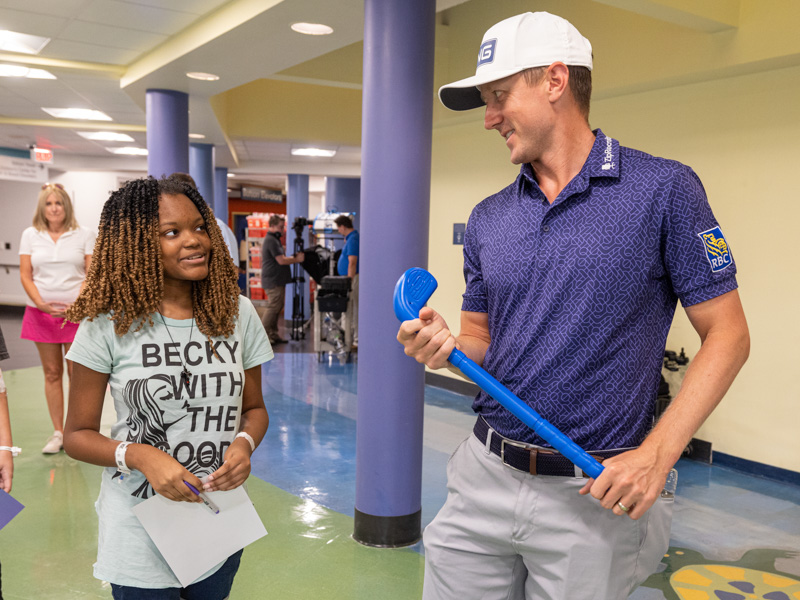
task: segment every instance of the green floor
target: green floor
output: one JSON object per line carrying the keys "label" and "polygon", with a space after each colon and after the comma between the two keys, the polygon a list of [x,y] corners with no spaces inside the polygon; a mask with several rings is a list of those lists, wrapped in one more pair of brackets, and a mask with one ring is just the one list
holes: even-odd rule
{"label": "green floor", "polygon": [[[41,455],[40,449],[50,432],[42,395],[42,373],[40,367],[4,372],[9,390],[15,444],[23,448],[23,453],[16,459],[12,495],[27,507],[0,532],[0,559],[4,600],[68,600],[88,598],[110,598],[110,588],[91,576],[96,549],[97,524],[93,506],[99,490],[100,468],[76,462],[62,453],[55,456]],[[246,548],[231,596],[232,600],[269,597],[287,600],[316,598],[337,599],[418,599],[421,593],[424,561],[420,554],[409,549],[389,550],[364,547],[352,540],[353,519],[292,495],[254,477],[249,480],[248,491],[270,535]]]}

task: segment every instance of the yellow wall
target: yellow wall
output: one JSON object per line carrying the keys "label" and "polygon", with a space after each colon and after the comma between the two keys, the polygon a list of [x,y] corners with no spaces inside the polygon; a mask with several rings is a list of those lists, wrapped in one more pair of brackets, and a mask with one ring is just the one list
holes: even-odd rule
{"label": "yellow wall", "polygon": [[[604,65],[614,73],[616,93],[608,87],[593,104],[591,122],[625,145],[690,164],[701,177],[717,217],[729,241],[739,269],[740,292],[751,330],[752,356],[718,409],[696,435],[712,442],[715,451],[800,472],[800,436],[797,425],[800,402],[800,319],[796,316],[800,289],[800,270],[795,255],[800,206],[793,173],[800,158],[800,66],[753,72],[751,66],[736,75],[622,95],[617,90],[652,87],[641,83],[641,70],[631,74],[629,87],[622,81],[628,62],[619,54],[619,63]],[[483,131],[481,110],[465,115],[444,115],[434,133],[429,266],[441,284],[431,303],[456,331],[463,287],[461,248],[452,245],[452,223],[465,222],[474,204],[512,181],[519,170],[508,162],[508,153],[498,133]],[[670,349],[684,348],[693,357],[700,343],[680,308],[667,344]],[[728,44],[716,41],[723,64],[731,51],[744,47],[727,33]],[[798,20],[793,13],[783,14],[769,1],[779,34],[786,31],[785,19]],[[739,65],[764,58],[764,49],[738,56]],[[783,53],[789,41],[768,40],[767,45]],[[503,14],[478,31],[471,54],[475,54],[483,31]],[[470,67],[452,75],[451,80],[470,75]],[[705,55],[702,61],[706,70],[716,57]],[[743,1],[742,18],[747,16],[752,3]],[[781,59],[780,64],[799,64],[792,57]],[[686,64],[695,69],[697,58],[689,56]],[[593,40],[596,57],[604,45]],[[455,32],[452,19],[448,34],[451,41]],[[518,3],[500,3],[515,10]],[[662,29],[671,30],[676,26],[664,23]],[[748,20],[741,28],[754,27]]]}
{"label": "yellow wall", "polygon": [[[731,245],[739,271],[740,293],[751,330],[752,346],[751,357],[721,405],[696,436],[713,442],[714,450],[800,472],[800,435],[798,425],[800,346],[800,322],[796,316],[800,289],[800,266],[794,261],[796,228],[800,213],[793,177],[800,155],[800,109],[796,98],[800,97],[800,67],[791,68],[605,100],[595,104],[592,122],[632,147],[679,160],[692,166],[702,179],[716,215]],[[680,310],[667,343],[670,348],[685,346],[691,356],[695,354],[700,342]]]}
{"label": "yellow wall", "polygon": [[227,136],[237,139],[260,138],[287,141],[309,139],[322,143],[358,146],[361,142],[361,90],[276,80],[261,79],[237,87],[211,98],[211,104],[219,121]]}

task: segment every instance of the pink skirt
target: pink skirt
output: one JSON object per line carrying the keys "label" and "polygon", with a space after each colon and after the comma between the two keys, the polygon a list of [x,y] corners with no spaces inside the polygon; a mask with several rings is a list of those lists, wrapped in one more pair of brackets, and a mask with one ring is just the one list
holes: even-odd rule
{"label": "pink skirt", "polygon": [[79,325],[62,318],[56,318],[32,306],[27,306],[23,318],[20,338],[42,343],[72,344]]}

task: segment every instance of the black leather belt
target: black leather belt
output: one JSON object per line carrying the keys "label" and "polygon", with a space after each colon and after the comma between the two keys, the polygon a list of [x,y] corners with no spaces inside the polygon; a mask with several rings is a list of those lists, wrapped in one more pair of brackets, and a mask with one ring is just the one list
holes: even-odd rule
{"label": "black leather belt", "polygon": [[[490,451],[500,457],[504,464],[514,469],[535,475],[540,475],[570,477],[576,477],[576,466],[557,451],[545,449],[538,449],[528,444],[506,438],[491,429],[482,416],[479,416],[473,430],[474,434],[482,444],[486,445],[487,434],[491,432]],[[620,454],[628,449],[615,449],[611,450],[588,452],[601,463],[605,459]]]}

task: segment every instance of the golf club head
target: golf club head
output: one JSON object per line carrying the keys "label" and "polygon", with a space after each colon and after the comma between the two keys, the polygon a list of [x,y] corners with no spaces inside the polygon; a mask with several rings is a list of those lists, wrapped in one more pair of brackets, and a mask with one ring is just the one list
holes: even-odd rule
{"label": "golf club head", "polygon": [[398,280],[395,288],[393,301],[395,314],[399,320],[405,321],[418,318],[420,309],[425,305],[439,285],[433,275],[422,268],[415,267],[407,270]]}

